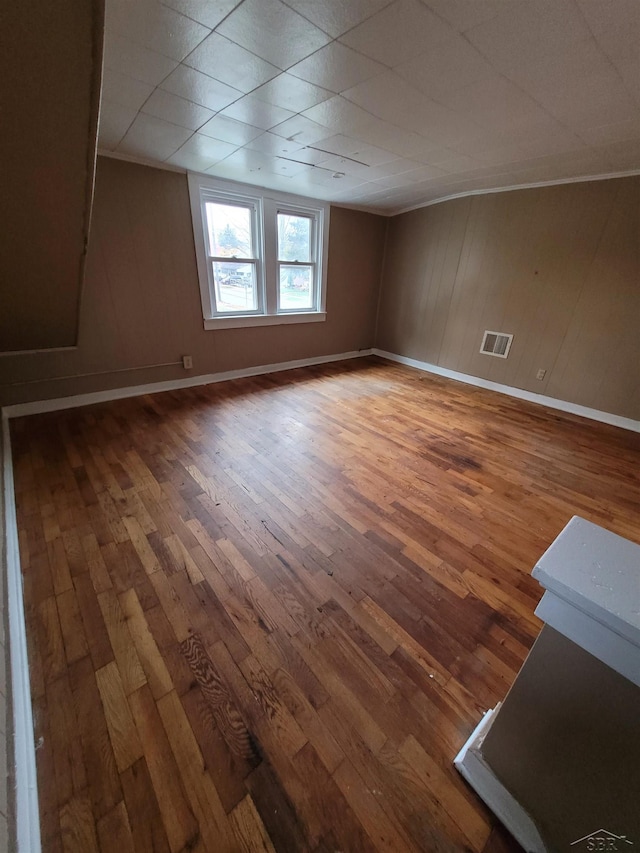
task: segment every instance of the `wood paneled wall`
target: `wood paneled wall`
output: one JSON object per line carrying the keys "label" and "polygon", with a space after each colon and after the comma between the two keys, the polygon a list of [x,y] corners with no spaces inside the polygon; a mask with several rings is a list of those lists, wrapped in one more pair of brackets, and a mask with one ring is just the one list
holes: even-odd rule
{"label": "wood paneled wall", "polygon": [[[640,177],[636,177],[468,197],[428,207],[391,218],[332,207],[328,280],[328,318],[326,323],[203,331],[186,179],[183,175],[100,157],[78,349],[67,352],[13,356],[0,359],[0,405],[357,350],[373,346],[468,374],[636,419],[640,418],[640,271],[639,267]],[[484,329],[514,333],[513,347],[507,361],[478,354]],[[177,361],[184,353],[194,356],[192,375],[176,366],[129,371],[133,367]],[[377,335],[374,331],[383,250],[385,256]],[[535,378],[539,368],[547,370],[543,382]]]}
{"label": "wood paneled wall", "polygon": [[[381,349],[482,378],[640,420],[640,176],[461,198],[391,218],[388,233],[376,344]],[[478,353],[485,329],[514,334],[510,356],[505,360]],[[536,380],[537,369],[547,370],[543,381]]]}
{"label": "wood paneled wall", "polygon": [[[369,348],[373,343],[386,218],[336,207],[331,212],[326,323],[204,331],[198,283],[186,175],[98,157],[97,181],[78,349],[68,352],[15,356],[0,358],[0,405],[94,391]],[[185,353],[193,356],[194,369],[189,373],[176,366],[130,372],[127,368],[176,361]],[[48,382],[43,379],[70,375],[75,378]],[[106,375],[82,376],[106,370]]]}

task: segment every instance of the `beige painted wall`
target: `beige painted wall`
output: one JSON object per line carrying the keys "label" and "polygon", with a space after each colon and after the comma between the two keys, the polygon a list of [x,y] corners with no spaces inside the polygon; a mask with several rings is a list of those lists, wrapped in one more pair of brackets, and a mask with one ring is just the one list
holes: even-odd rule
{"label": "beige painted wall", "polygon": [[3,229],[0,245],[0,352],[35,348],[68,346],[76,344],[79,303],[93,181],[102,57],[103,1],[57,0],[51,4],[35,0],[1,3],[0,28],[4,36],[0,53],[0,91],[2,187]]}
{"label": "beige painted wall", "polygon": [[[484,195],[449,201],[394,217],[389,224],[376,344],[381,349],[482,378],[640,420],[640,176]],[[508,360],[478,354],[484,329],[515,334]],[[535,379],[539,367],[548,371],[543,382]]]}
{"label": "beige painted wall", "polygon": [[[0,405],[222,371],[369,348],[373,343],[386,218],[333,206],[331,215],[326,322],[226,330],[204,331],[198,283],[186,175],[104,158],[98,158],[94,209],[77,351],[0,357]],[[178,366],[124,372],[125,368],[176,361],[185,353],[193,356],[194,369],[188,373]],[[75,375],[72,380],[42,381],[43,377]],[[112,371],[102,376],[79,377],[78,374]]]}

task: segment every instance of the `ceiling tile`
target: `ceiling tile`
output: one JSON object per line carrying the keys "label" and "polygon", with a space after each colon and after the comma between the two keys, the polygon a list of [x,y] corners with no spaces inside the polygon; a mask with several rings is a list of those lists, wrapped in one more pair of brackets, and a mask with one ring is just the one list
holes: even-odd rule
{"label": "ceiling tile", "polygon": [[257,89],[252,94],[264,101],[290,110],[297,113],[302,111],[332,97],[332,93],[326,90],[284,72]]}
{"label": "ceiling tile", "polygon": [[340,38],[341,42],[365,55],[390,67],[398,65],[418,55],[427,53],[432,46],[438,45],[454,37],[456,32],[417,0],[398,0],[357,27]]}
{"label": "ceiling tile", "polygon": [[[614,27],[597,35],[597,42],[616,66],[623,64],[634,64],[636,69],[640,70],[640,20],[626,28],[618,24]],[[638,8],[640,14],[640,4]]]}
{"label": "ceiling tile", "polygon": [[[310,168],[309,164],[290,159],[284,156],[276,158],[272,168],[276,174],[292,178],[296,178],[308,172]],[[291,191],[293,187],[288,190]]]}
{"label": "ceiling tile", "polygon": [[635,19],[627,24],[614,18],[609,29],[598,32],[596,36],[598,44],[621,76],[631,96],[640,101],[640,4],[637,3]]}
{"label": "ceiling tile", "polygon": [[285,69],[312,53],[331,40],[324,32],[278,0],[245,0],[218,28],[218,32],[280,68]]}
{"label": "ceiling tile", "polygon": [[458,32],[463,32],[495,17],[509,8],[513,4],[513,0],[462,0],[422,0],[430,9],[450,23]]}
{"label": "ceiling tile", "polygon": [[344,93],[344,97],[353,101],[363,108],[387,121],[412,130],[425,136],[435,142],[443,144],[456,141],[461,137],[473,130],[474,126],[472,121],[425,96],[393,72],[386,72]]}
{"label": "ceiling tile", "polygon": [[396,159],[396,155],[387,151],[352,138],[338,135],[317,142],[312,147],[316,150],[321,150],[341,156],[346,156],[359,163],[369,167],[382,165]]}
{"label": "ceiling tile", "polygon": [[590,28],[596,37],[601,33],[608,32],[615,28],[631,29],[637,33],[640,22],[640,6],[636,0],[615,0],[615,6],[605,0],[577,0],[577,4],[585,17]]}
{"label": "ceiling tile", "polygon": [[493,149],[485,150],[479,152],[474,155],[477,160],[482,164],[493,165],[504,165],[525,160],[526,156],[523,151],[519,146],[511,144],[512,145],[503,145]]}
{"label": "ceiling tile", "polygon": [[446,173],[452,173],[463,172],[478,166],[478,161],[469,156],[447,149],[442,149],[439,153],[431,155],[433,164]]}
{"label": "ceiling tile", "polygon": [[[406,158],[400,158],[372,167],[368,171],[368,179],[373,181],[388,177],[423,168],[424,164],[419,163]],[[437,174],[442,174],[442,171],[438,167]]]}
{"label": "ceiling tile", "polygon": [[117,148],[119,152],[143,158],[152,158],[163,162],[174,153],[191,135],[192,131],[144,114],[139,113]]}
{"label": "ceiling tile", "polygon": [[590,31],[573,0],[536,0],[536,2],[510,3],[507,9],[488,21],[467,31],[466,36],[495,67],[506,72],[524,63],[533,63],[540,54],[549,55],[566,51],[571,44],[589,38]]}
{"label": "ceiling tile", "polygon": [[530,150],[533,156],[546,151],[550,154],[560,153],[564,151],[574,150],[582,146],[582,141],[578,135],[569,129],[560,121],[549,116],[543,120],[517,122],[501,134],[505,140],[516,143],[526,151]]}
{"label": "ceiling tile", "polygon": [[242,97],[242,93],[224,83],[183,65],[174,70],[161,85],[163,90],[187,99],[215,111],[220,110]]}
{"label": "ceiling tile", "polygon": [[[291,176],[282,172],[276,172],[280,165],[274,160],[269,163],[265,163],[260,167],[254,168],[251,172],[251,182],[258,186],[290,193],[295,192],[300,193],[304,186],[304,173],[296,177],[295,187]],[[235,155],[209,168],[208,173],[228,180],[247,181],[247,164],[240,159],[233,160]]]}
{"label": "ceiling tile", "polygon": [[320,158],[319,152],[313,152],[318,154],[319,158],[315,165],[320,168],[328,172],[344,175],[348,174],[352,177],[357,177],[361,181],[367,180],[369,175],[362,176],[362,172],[368,172],[368,167],[364,166],[353,161],[348,158],[337,155],[323,153]]}
{"label": "ceiling tile", "polygon": [[639,62],[631,62],[629,63],[617,63],[616,67],[625,86],[627,91],[639,106],[640,104],[640,71]]}
{"label": "ceiling tile", "polygon": [[385,71],[386,66],[360,54],[336,41],[331,43],[295,65],[288,70],[290,74],[334,92],[339,93]]}
{"label": "ceiling tile", "polygon": [[312,145],[303,147],[289,155],[292,159],[310,166],[318,166],[333,158],[334,156],[316,148]]}
{"label": "ceiling tile", "polygon": [[615,143],[596,150],[607,157],[608,161],[615,170],[632,170],[637,172],[640,161],[640,139],[636,139]]}
{"label": "ceiling tile", "polygon": [[532,156],[536,156],[541,153],[555,154],[580,148],[583,144],[579,136],[568,128],[561,122],[549,115],[545,120],[523,121],[515,123],[507,129],[502,131],[501,135],[505,142],[517,143],[524,151],[530,151]]}
{"label": "ceiling tile", "polygon": [[108,30],[105,33],[104,56],[104,64],[105,68],[117,71],[154,86],[160,83],[178,65],[176,61],[136,44],[125,37],[119,36]]}
{"label": "ceiling tile", "polygon": [[328,154],[341,155],[352,155],[363,143],[359,142],[351,137],[340,134],[336,134],[331,136],[323,138],[315,142],[312,147],[316,150],[323,151]]}
{"label": "ceiling tile", "polygon": [[327,127],[319,124],[302,115],[296,115],[271,128],[273,133],[290,140],[299,142],[300,144],[307,145],[311,144],[319,139],[326,137],[328,131]]}
{"label": "ceiling tile", "polygon": [[114,150],[147,160],[161,162],[349,203],[361,198],[372,209],[396,210],[429,199],[485,188],[634,169],[640,162],[640,0],[349,0],[108,0],[99,142],[101,150]]}
{"label": "ceiling tile", "polygon": [[422,181],[442,176],[443,172],[435,167],[425,166],[415,170],[408,171],[389,176],[375,179],[376,184],[381,187],[393,188],[400,187],[411,187]]}
{"label": "ceiling tile", "polygon": [[518,143],[518,147],[523,153],[525,158],[537,157],[546,154],[559,154],[577,151],[585,149],[586,145],[577,134],[573,134],[567,133],[568,139],[562,137],[554,138],[532,138]]}
{"label": "ceiling tile", "polygon": [[293,116],[293,112],[277,106],[267,103],[252,95],[246,95],[221,112],[224,115],[267,130]]}
{"label": "ceiling tile", "polygon": [[112,32],[124,36],[142,46],[173,59],[180,61],[189,53],[209,34],[210,30],[193,20],[184,16],[154,0],[110,0],[106,5],[106,27]]}
{"label": "ceiling tile", "polygon": [[362,83],[343,93],[345,98],[380,118],[405,127],[411,119],[423,114],[423,110],[429,101],[426,97],[393,72],[388,71],[383,74]]}
{"label": "ceiling tile", "polygon": [[416,158],[422,162],[422,158],[438,147],[428,142],[426,138],[412,131],[406,130],[372,115],[367,123],[362,123],[354,134],[357,138],[369,141],[379,147],[401,157]]}
{"label": "ceiling tile", "polygon": [[144,106],[142,112],[170,122],[195,131],[215,114],[212,110],[157,88]]}
{"label": "ceiling tile", "polygon": [[605,53],[599,48],[592,36],[586,39],[573,42],[563,51],[550,54],[541,52],[528,61],[522,61],[515,67],[506,72],[506,76],[528,92],[534,93],[541,89],[549,88],[549,83],[555,87],[560,79],[563,88],[581,84],[585,75],[615,77],[616,73]]}
{"label": "ceiling tile", "polygon": [[196,132],[165,162],[195,171],[205,171],[219,161],[224,159],[237,150],[237,146],[221,141],[206,137]]}
{"label": "ceiling tile", "polygon": [[259,186],[267,187],[267,183],[258,179],[260,173],[252,174],[249,179],[245,165],[237,162],[233,163],[227,158],[205,170],[206,173],[218,178],[246,183],[250,180],[250,182]]}
{"label": "ceiling tile", "polygon": [[238,167],[244,169],[246,173],[251,173],[249,182],[254,182],[254,177],[253,173],[264,172],[272,172],[272,168],[275,162],[275,157],[264,153],[250,150],[246,148],[240,148],[228,156],[224,161],[224,166],[233,168]]}
{"label": "ceiling tile", "polygon": [[137,115],[137,110],[108,100],[103,98],[101,102],[98,131],[98,149],[114,150],[124,136]]}
{"label": "ceiling tile", "polygon": [[[500,146],[504,138],[504,132],[500,129],[483,129],[474,134],[464,138],[451,146],[451,150],[457,154],[461,154],[473,157],[476,157],[479,152],[489,151]],[[439,165],[435,160],[434,165]]]}
{"label": "ceiling tile", "polygon": [[199,133],[227,142],[242,146],[263,133],[262,129],[252,126],[240,121],[218,114],[199,129]]}
{"label": "ceiling tile", "polygon": [[584,140],[588,145],[601,146],[617,142],[621,142],[640,138],[640,115],[638,118],[606,125],[594,126],[581,129],[578,133],[579,137]]}
{"label": "ceiling tile", "polygon": [[357,105],[340,96],[334,97],[315,106],[303,112],[305,116],[315,122],[329,128],[334,128],[347,134],[351,131],[366,124],[372,116]]}
{"label": "ceiling tile", "polygon": [[487,78],[495,78],[496,73],[488,61],[471,45],[463,37],[457,37],[438,45],[434,45],[429,51],[397,66],[395,72],[417,89],[432,98],[437,98],[454,90]]}
{"label": "ceiling tile", "polygon": [[137,110],[142,106],[154,90],[154,86],[109,68],[104,68],[102,80],[102,98],[114,103]]}
{"label": "ceiling tile", "polygon": [[278,68],[217,33],[212,33],[184,60],[185,64],[224,82],[245,93],[249,92],[274,77],[280,72]]}
{"label": "ceiling tile", "polygon": [[322,4],[314,0],[287,0],[288,4],[306,18],[330,35],[335,38],[359,24],[392,2],[392,0],[341,0],[323,0]]}
{"label": "ceiling tile", "polygon": [[550,113],[564,124],[572,128],[604,125],[618,122],[632,120],[638,116],[638,105],[633,101],[617,78],[606,78],[599,76],[585,75],[580,82],[576,81],[571,87],[565,88],[550,84],[548,89],[536,91],[536,100]]}
{"label": "ceiling tile", "polygon": [[264,132],[259,136],[248,142],[245,147],[250,150],[259,151],[267,154],[291,157],[297,152],[304,150],[304,145],[294,142],[290,142],[282,137],[269,132]]}
{"label": "ceiling tile", "polygon": [[304,173],[304,177],[308,184],[314,186],[321,186],[329,188],[334,193],[341,193],[348,189],[362,185],[361,179],[351,177],[340,172],[335,172],[321,168],[313,168]]}
{"label": "ceiling tile", "polygon": [[162,0],[163,4],[192,19],[209,28],[214,29],[242,0]]}
{"label": "ceiling tile", "polygon": [[484,79],[455,91],[441,98],[445,105],[459,114],[464,115],[480,126],[496,130],[503,127],[508,127],[518,122],[526,120],[531,122],[548,118],[542,106],[513,83],[501,77],[495,77]]}

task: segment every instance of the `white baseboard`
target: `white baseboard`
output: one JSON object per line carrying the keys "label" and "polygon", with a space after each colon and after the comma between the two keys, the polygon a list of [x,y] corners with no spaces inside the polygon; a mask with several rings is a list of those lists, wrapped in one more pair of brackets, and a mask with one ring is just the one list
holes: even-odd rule
{"label": "white baseboard", "polygon": [[12,457],[8,419],[3,413],[2,420],[3,446],[2,464],[4,473],[4,500],[6,547],[9,636],[13,714],[16,816],[17,853],[39,853],[41,846],[34,736],[25,622],[22,579],[19,556]]}
{"label": "white baseboard", "polygon": [[371,352],[377,356],[427,372],[490,390],[540,405],[626,429],[635,432],[640,432],[640,421],[605,412],[544,395],[531,392],[511,386],[505,385],[455,371],[435,365],[378,349],[374,347]]}
{"label": "white baseboard", "polygon": [[78,407],[125,398],[221,382],[235,379],[285,371],[301,367],[311,366],[372,355],[372,349],[362,350],[263,365],[217,373],[191,376],[184,378],[110,389],[102,391],[5,406],[2,411],[4,417],[12,418]]}
{"label": "white baseboard", "polygon": [[528,814],[494,774],[484,759],[480,747],[500,708],[500,702],[494,709],[487,711],[454,760],[454,766],[521,845],[527,853],[548,853],[544,844],[535,824]]}

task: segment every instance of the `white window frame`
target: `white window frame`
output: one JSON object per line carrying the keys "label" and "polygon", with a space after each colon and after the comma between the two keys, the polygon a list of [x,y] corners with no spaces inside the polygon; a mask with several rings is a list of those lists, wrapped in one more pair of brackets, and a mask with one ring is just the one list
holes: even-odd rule
{"label": "white window frame", "polygon": [[[227,193],[204,187],[200,193],[200,213],[203,225],[204,250],[206,257],[206,265],[208,301],[207,306],[211,318],[220,319],[226,317],[249,316],[258,316],[264,314],[264,266],[263,262],[262,211],[262,200],[254,197]],[[235,258],[214,256],[210,244],[206,213],[206,203],[219,203],[249,209],[251,217],[252,239],[254,259],[240,258],[235,259],[240,264],[252,263],[255,269],[256,293],[256,308],[245,311],[230,312],[217,310],[213,267],[216,262],[231,263]]]}
{"label": "white window frame", "polygon": [[[296,313],[296,309],[285,309],[280,306],[280,269],[282,265],[289,266],[312,267],[313,273],[312,296],[312,307],[306,310],[317,311],[319,295],[317,270],[319,257],[321,253],[321,247],[319,243],[319,231],[318,222],[313,210],[299,206],[281,203],[276,205],[275,215],[276,229],[276,273],[278,304],[278,313],[288,314]],[[280,213],[297,216],[310,220],[310,261],[286,261],[279,258],[278,250],[277,219]]]}
{"label": "white window frame", "polygon": [[[234,328],[265,325],[317,322],[326,320],[326,285],[330,204],[319,201],[189,172],[188,181],[200,291],[205,329]],[[249,312],[215,312],[215,284],[213,280],[213,257],[209,251],[209,241],[205,206],[208,201],[252,206],[255,211],[254,227],[255,231],[256,275],[258,292],[257,309]],[[279,267],[277,233],[277,216],[279,212],[300,215],[312,219],[312,263],[303,266],[315,265],[313,308],[301,310],[279,308]]]}

